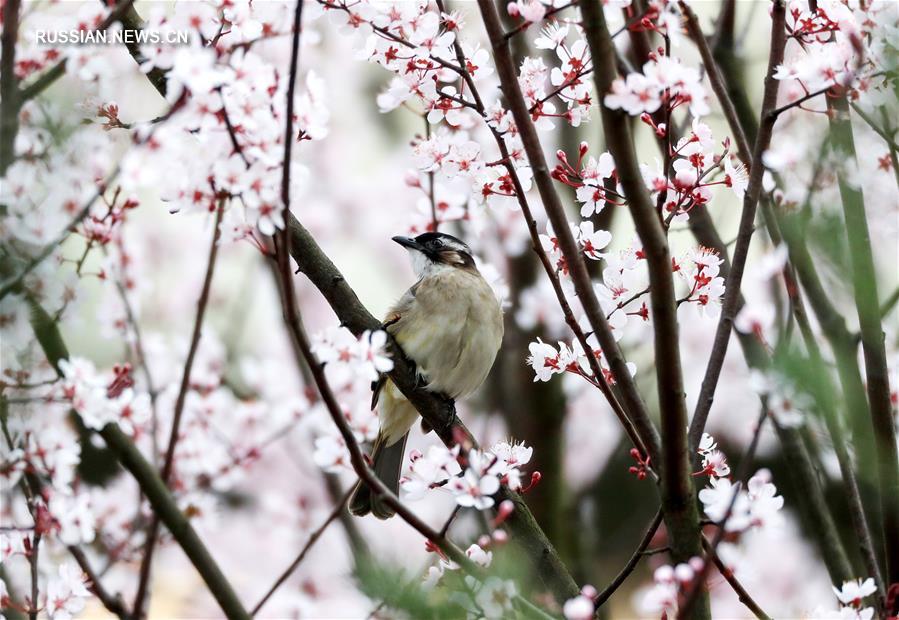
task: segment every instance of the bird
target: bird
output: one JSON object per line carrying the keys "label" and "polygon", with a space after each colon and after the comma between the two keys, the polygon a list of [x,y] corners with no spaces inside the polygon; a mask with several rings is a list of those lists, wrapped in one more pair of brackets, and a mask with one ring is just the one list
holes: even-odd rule
{"label": "bird", "polygon": [[[429,390],[453,401],[470,395],[483,383],[492,367],[501,344],[504,330],[502,308],[492,288],[478,270],[469,246],[455,236],[438,232],[427,232],[414,237],[396,236],[391,239],[408,251],[417,280],[388,311],[383,326],[415,364],[420,382]],[[418,417],[418,412],[388,377],[374,384],[372,408],[377,405],[380,427],[371,451],[372,469],[389,490],[397,495],[408,433]],[[370,513],[380,519],[389,519],[395,511],[360,481],[349,502],[349,511],[358,517]]]}

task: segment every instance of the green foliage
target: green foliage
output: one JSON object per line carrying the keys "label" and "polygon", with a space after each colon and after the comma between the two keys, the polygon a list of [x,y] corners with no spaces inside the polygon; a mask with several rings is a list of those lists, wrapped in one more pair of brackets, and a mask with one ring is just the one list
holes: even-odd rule
{"label": "green foliage", "polygon": [[[420,577],[408,574],[401,569],[382,562],[370,556],[360,556],[355,567],[355,576],[361,591],[373,600],[381,602],[384,606],[416,620],[432,620],[466,618],[466,610],[450,596],[451,587],[438,587],[430,591],[424,590]],[[453,577],[452,572],[448,571],[444,577],[449,580]]]}

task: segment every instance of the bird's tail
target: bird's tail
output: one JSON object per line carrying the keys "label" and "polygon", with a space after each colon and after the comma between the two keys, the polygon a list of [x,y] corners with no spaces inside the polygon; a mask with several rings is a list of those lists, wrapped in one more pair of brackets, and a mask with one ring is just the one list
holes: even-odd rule
{"label": "bird's tail", "polygon": [[[408,430],[399,440],[387,446],[385,435],[380,433],[374,442],[372,451],[373,469],[378,477],[393,494],[398,495],[401,470],[408,434]],[[379,519],[387,519],[395,515],[395,511],[381,499],[373,496],[371,490],[364,482],[360,481],[352,495],[349,502],[349,509],[352,514],[358,516],[364,516],[370,512]]]}

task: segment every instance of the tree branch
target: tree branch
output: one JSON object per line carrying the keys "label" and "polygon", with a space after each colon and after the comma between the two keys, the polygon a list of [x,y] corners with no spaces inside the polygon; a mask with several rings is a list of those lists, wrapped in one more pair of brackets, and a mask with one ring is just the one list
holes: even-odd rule
{"label": "tree branch", "polygon": [[703,546],[707,548],[707,553],[701,568],[693,577],[692,586],[678,612],[678,620],[687,617],[701,592],[705,590],[705,581],[712,566],[711,557],[717,557],[717,551],[719,544],[723,541],[727,531],[726,526],[732,515],[740,492],[748,483],[750,470],[765,421],[768,415],[767,403],[763,401],[750,444],[747,448],[740,462],[740,470],[735,476],[739,482],[735,484],[727,509],[721,521],[716,524],[718,528],[711,542],[706,545],[703,538]]}
{"label": "tree branch", "polygon": [[[801,312],[802,305],[794,272],[794,266],[816,309],[819,321],[830,337],[836,356],[841,379],[850,404],[850,411],[866,411],[867,407],[856,363],[854,382],[851,369],[856,355],[842,346],[849,343],[842,334],[849,335],[841,316],[835,310],[820,285],[810,257],[807,262],[800,259],[808,253],[801,241],[794,241],[785,223],[781,234],[781,223],[765,195],[761,200],[767,229],[773,243],[779,245],[785,241],[790,250],[790,260],[783,271],[787,289],[793,300],[794,314]],[[851,570],[831,513],[828,509],[819,478],[801,436],[796,429],[775,424],[791,474],[797,486],[806,490],[808,500],[799,504],[812,528],[829,572],[835,583],[849,578]],[[758,124],[740,80],[741,70],[733,49],[732,17],[723,16],[712,58],[716,65],[726,63],[723,71],[709,71],[713,89],[724,108],[730,107],[736,110],[736,116],[725,114],[732,132],[736,138],[739,152],[748,151],[748,140],[757,140]],[[699,242],[718,251],[723,259],[720,275],[729,281],[730,263],[727,250],[704,209],[691,212],[689,226]],[[771,366],[770,356],[753,335],[737,333],[748,367],[763,370]],[[694,417],[690,429],[691,445],[695,448],[702,434],[706,419]],[[850,510],[861,510],[860,500],[850,495]],[[692,35],[701,49],[703,40],[694,28]],[[737,300],[737,311],[745,304],[740,293]],[[752,161],[745,159],[743,164],[750,165]],[[747,145],[739,144],[747,139]]]}
{"label": "tree branch", "polygon": [[[105,30],[117,22],[120,22],[124,30],[139,32],[142,28],[143,21],[137,13],[133,6],[135,0],[121,0],[107,17],[101,23],[95,31]],[[65,73],[67,59],[63,59],[19,91],[19,106],[43,92]],[[166,72],[155,66],[146,75],[151,84],[164,98],[166,93]],[[136,41],[140,41],[139,37],[131,37],[126,45],[129,52],[138,64],[142,64],[145,60]]]}
{"label": "tree branch", "polygon": [[637,547],[623,568],[607,587],[594,598],[594,605],[597,610],[609,599],[631,574],[645,554],[647,548],[662,522],[663,515],[661,507],[656,513],[646,530]]}
{"label": "tree branch", "polygon": [[[647,453],[658,463],[660,454],[658,434],[649,416],[646,406],[641,397],[598,301],[581,253],[571,232],[565,212],[550,176],[539,139],[529,113],[518,82],[516,69],[494,5],[490,0],[477,0],[494,53],[495,62],[502,89],[517,126],[524,148],[532,169],[537,188],[569,269],[574,286],[589,322],[609,363],[612,372],[624,398],[627,411],[646,448]],[[583,9],[592,3],[586,3]]]}
{"label": "tree branch", "polygon": [[714,563],[719,572],[728,583],[737,595],[739,600],[753,613],[758,620],[772,620],[749,594],[742,585],[735,577],[732,571],[725,565],[716,552],[711,546],[704,537],[703,542],[704,549],[711,556]]}
{"label": "tree branch", "polygon": [[226,617],[233,619],[250,618],[233,589],[175,501],[163,481],[152,466],[116,424],[109,424],[99,432],[121,463],[135,478],[153,508],[154,513],[167,528],[199,572],[210,592],[217,601]]}
{"label": "tree branch", "polygon": [[[591,52],[596,90],[607,145],[616,165],[617,172],[647,258],[654,329],[658,396],[661,410],[664,465],[662,471],[662,509],[671,539],[672,553],[675,561],[685,561],[701,552],[701,537],[690,469],[686,429],[687,415],[679,350],[677,312],[667,239],[641,175],[626,113],[608,108],[603,101],[617,75],[614,46],[606,24],[602,6],[598,3],[587,3],[582,6],[585,33]],[[707,597],[702,597],[703,602],[696,610],[696,617],[708,618],[709,614]]]}
{"label": "tree branch", "polygon": [[340,501],[336,502],[334,508],[327,518],[316,530],[312,532],[307,541],[295,559],[279,577],[266,593],[254,607],[251,613],[252,616],[256,616],[265,604],[275,592],[293,573],[297,569],[313,546],[324,533],[331,523],[337,519],[344,510],[347,502],[353,490],[352,486],[349,491],[344,495]]}
{"label": "tree branch", "polygon": [[726,281],[720,319],[717,326],[712,349],[691,424],[691,436],[695,445],[711,409],[728,346],[753,230],[756,210],[761,192],[764,169],[762,156],[769,146],[776,118],[769,114],[776,105],[779,81],[774,78],[774,73],[783,60],[786,39],[785,24],[785,8],[782,0],[775,0],[772,13],[772,33],[761,115],[760,129],[755,141],[748,184],[745,194],[739,230],[729,273]]}
{"label": "tree branch", "polygon": [[[849,246],[849,253],[856,308],[859,319],[867,382],[867,391],[874,432],[877,459],[887,583],[899,583],[899,450],[897,446],[890,394],[889,375],[879,308],[876,274],[862,190],[848,182],[844,168],[838,168],[837,175]],[[854,138],[849,116],[849,107],[845,97],[828,99],[829,118],[835,151],[853,163],[856,159]],[[893,614],[899,610],[886,610]]]}
{"label": "tree branch", "polygon": [[97,573],[92,568],[86,555],[79,547],[73,545],[67,547],[70,553],[88,578],[88,587],[108,611],[122,620],[131,620],[131,614],[127,609],[124,602],[119,594],[113,595],[104,588]]}
{"label": "tree branch", "polygon": [[8,168],[12,164],[14,157],[15,137],[18,131],[19,96],[17,90],[18,81],[15,72],[16,43],[18,34],[19,22],[20,0],[6,0],[2,6],[3,28],[0,37],[0,51],[2,55],[0,62],[0,177],[4,177]]}
{"label": "tree branch", "polygon": [[[192,334],[174,407],[172,424],[161,475],[163,481],[167,486],[170,482],[174,461],[175,450],[179,437],[181,420],[189,387],[194,358],[199,346],[201,331],[209,298],[218,252],[220,233],[220,226],[224,209],[224,202],[221,198],[217,208],[205,275],[198,302]],[[146,600],[148,595],[154,549],[159,533],[160,518],[154,514],[148,528],[137,591],[133,606],[136,617],[143,617]]]}
{"label": "tree branch", "polygon": [[[196,569],[228,619],[249,619],[236,594],[207,549],[153,467],[115,423],[109,423],[99,433],[118,460],[133,476],[150,503],[155,513],[166,526]],[[70,357],[55,322],[46,321],[39,324],[33,323],[36,336],[52,366],[57,369],[60,361]]]}

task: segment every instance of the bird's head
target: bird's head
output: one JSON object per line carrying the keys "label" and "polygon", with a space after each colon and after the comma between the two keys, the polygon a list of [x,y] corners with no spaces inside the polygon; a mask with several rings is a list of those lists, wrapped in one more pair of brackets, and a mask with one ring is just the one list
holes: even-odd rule
{"label": "bird's head", "polygon": [[414,238],[402,236],[396,236],[391,239],[409,251],[414,269],[419,279],[439,270],[451,268],[468,269],[476,269],[470,248],[461,240],[451,235],[437,232],[426,232]]}

